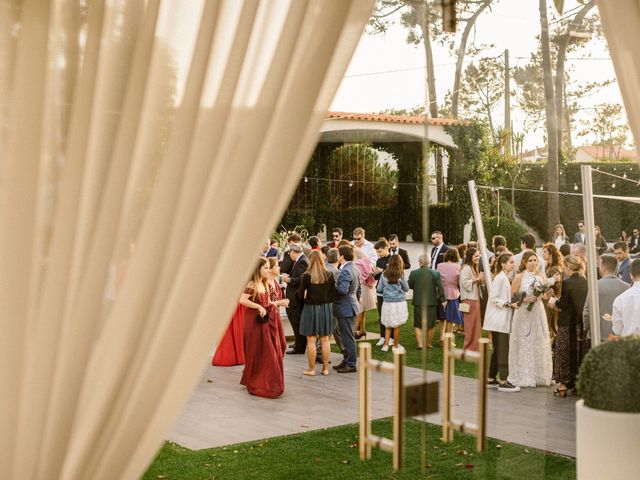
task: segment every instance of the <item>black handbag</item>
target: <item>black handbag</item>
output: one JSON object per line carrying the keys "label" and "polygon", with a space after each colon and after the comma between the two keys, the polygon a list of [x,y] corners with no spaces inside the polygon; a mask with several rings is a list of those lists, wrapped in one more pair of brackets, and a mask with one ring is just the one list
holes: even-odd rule
{"label": "black handbag", "polygon": [[526,292],[517,292],[512,295],[510,303],[516,303],[519,307],[521,306],[526,295]]}
{"label": "black handbag", "polygon": [[257,322],[263,324],[268,322],[269,316],[268,312],[263,316],[261,316],[259,312],[257,315]]}

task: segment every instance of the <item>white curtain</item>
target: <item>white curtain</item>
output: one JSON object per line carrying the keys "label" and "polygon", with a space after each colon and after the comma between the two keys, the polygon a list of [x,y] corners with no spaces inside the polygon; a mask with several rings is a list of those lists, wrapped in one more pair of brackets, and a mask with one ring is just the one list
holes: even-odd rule
{"label": "white curtain", "polygon": [[616,73],[617,80],[620,87],[627,115],[635,140],[636,145],[640,146],[640,0],[596,0],[600,12],[603,28],[607,41]]}
{"label": "white curtain", "polygon": [[234,307],[236,298],[256,260],[258,248],[281,216],[315,146],[320,125],[371,12],[375,0],[49,0],[0,0],[0,386],[0,463],[4,479],[102,479],[139,478],[186,401]]}

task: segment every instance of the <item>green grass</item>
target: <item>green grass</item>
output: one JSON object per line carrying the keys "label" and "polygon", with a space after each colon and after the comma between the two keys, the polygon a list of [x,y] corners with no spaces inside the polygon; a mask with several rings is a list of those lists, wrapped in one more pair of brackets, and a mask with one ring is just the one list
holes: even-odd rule
{"label": "green grass", "polygon": [[[399,479],[437,478],[444,479],[490,479],[565,480],[575,478],[575,463],[573,459],[491,439],[486,453],[475,452],[475,437],[457,434],[454,442],[447,444],[440,442],[441,428],[414,420],[406,421],[405,466],[399,473],[393,473],[391,466],[391,454],[374,449],[371,460],[361,463],[357,444],[358,425],[350,425],[224,447],[198,451],[188,450],[171,443],[165,443],[154,462],[143,476],[145,480],[163,479],[180,480],[242,479]],[[373,433],[391,438],[391,419],[373,421]],[[423,473],[421,467],[421,433],[427,425],[427,467]]]}
{"label": "green grass", "polygon": [[[426,354],[426,369],[431,371],[442,372],[443,362],[443,348],[439,346],[440,331],[437,325],[433,343],[434,348],[429,350],[425,349],[421,351],[416,350],[417,343],[415,337],[413,325],[413,306],[410,300],[408,303],[409,318],[406,324],[401,327],[401,344],[406,348],[405,362],[408,367],[423,368],[424,357]],[[473,363],[457,361],[455,363],[455,374],[461,376],[475,378],[477,375],[477,365]],[[378,320],[379,318],[377,310],[369,310],[366,315],[367,332],[379,332]],[[393,354],[391,349],[387,352],[382,352],[379,347],[374,346],[377,341],[369,341],[372,345],[372,358],[380,360],[393,361]],[[456,346],[462,347],[465,337],[461,334],[456,334]],[[333,352],[339,352],[338,346],[332,345]]]}

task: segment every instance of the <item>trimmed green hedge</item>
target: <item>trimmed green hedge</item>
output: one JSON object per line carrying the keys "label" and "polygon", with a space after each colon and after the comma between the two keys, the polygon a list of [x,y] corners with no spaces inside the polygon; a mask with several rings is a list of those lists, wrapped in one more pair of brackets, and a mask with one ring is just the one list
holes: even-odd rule
{"label": "trimmed green hedge", "polygon": [[[515,207],[518,215],[540,234],[543,239],[548,239],[546,210],[547,196],[538,191],[541,185],[546,185],[546,164],[530,165],[520,178],[518,188],[525,188],[537,190],[533,192],[515,192]],[[604,238],[609,241],[615,241],[623,229],[630,233],[631,228],[640,227],[640,209],[636,204],[624,201],[594,198],[595,223],[600,226]],[[592,173],[594,194],[637,197],[639,192],[638,184],[595,172]],[[561,222],[571,239],[577,230],[577,222],[583,218],[582,196],[560,195],[560,210]],[[571,193],[582,193],[581,164],[565,164],[561,170],[559,191]],[[640,180],[640,170],[636,163],[606,163],[600,162],[591,164],[593,168],[621,176],[626,175],[631,179]]]}
{"label": "trimmed green hedge", "polygon": [[[422,241],[422,220],[421,215],[414,219],[412,223],[408,225],[406,212],[401,212],[399,207],[394,206],[385,208],[372,207],[352,208],[342,210],[324,211],[315,216],[310,212],[304,212],[288,210],[281,221],[281,225],[288,229],[292,229],[296,226],[303,226],[312,235],[318,233],[322,223],[326,224],[328,233],[336,225],[343,229],[345,238],[349,239],[354,228],[363,227],[369,240],[374,240],[382,236],[386,237],[395,232],[403,241],[407,234],[411,234],[415,241]],[[429,230],[442,230],[446,238],[450,214],[450,206],[446,204],[436,204],[429,207]]]}
{"label": "trimmed green hedge", "polygon": [[[491,249],[492,237],[496,235],[501,235],[505,237],[507,241],[507,246],[510,251],[517,254],[520,250],[520,237],[527,232],[526,228],[511,219],[502,217],[491,217],[483,220],[483,225],[487,247]],[[477,235],[474,222],[472,230],[472,239],[477,238]]]}
{"label": "trimmed green hedge", "polygon": [[591,350],[585,357],[581,365],[578,377],[578,390],[583,398],[586,406],[591,408],[608,411],[635,413],[640,413],[640,395],[638,395],[638,386],[640,382],[640,338],[634,337],[625,337],[615,341],[607,341]]}

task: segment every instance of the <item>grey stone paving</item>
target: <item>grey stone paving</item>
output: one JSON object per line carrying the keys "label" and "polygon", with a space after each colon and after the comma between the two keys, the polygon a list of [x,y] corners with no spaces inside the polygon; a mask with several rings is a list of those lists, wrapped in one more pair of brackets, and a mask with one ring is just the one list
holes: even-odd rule
{"label": "grey stone paving", "polygon": [[[285,361],[286,391],[280,399],[266,399],[249,395],[239,382],[243,367],[207,367],[183,412],[168,436],[169,440],[191,449],[202,449],[331,427],[358,422],[358,374],[337,374],[332,368],[329,377],[320,376],[306,377],[301,373],[306,367],[306,357],[302,355],[287,355]],[[553,396],[550,388],[524,389],[519,393],[503,393],[490,389],[488,397],[488,432],[491,437],[561,454],[575,457],[575,397],[557,398]],[[454,416],[461,420],[475,421],[475,382],[471,379],[456,376]],[[391,416],[391,375],[373,373],[374,395],[372,412],[375,419]],[[407,367],[406,377],[409,382],[422,379],[423,370]],[[426,420],[431,423],[441,423],[441,413],[428,415]],[[440,380],[440,373],[428,372],[428,381]],[[341,355],[331,354],[334,364],[340,361]]]}

